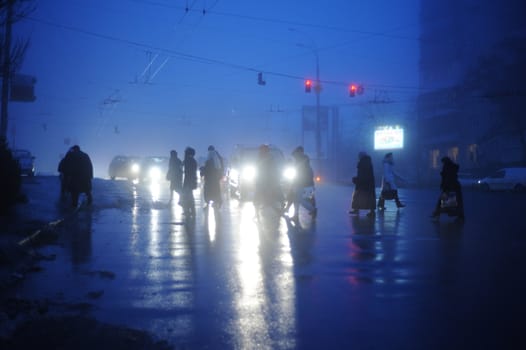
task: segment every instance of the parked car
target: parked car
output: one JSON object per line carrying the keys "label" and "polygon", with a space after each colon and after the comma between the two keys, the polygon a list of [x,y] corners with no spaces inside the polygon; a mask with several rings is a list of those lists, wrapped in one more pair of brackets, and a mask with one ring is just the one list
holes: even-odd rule
{"label": "parked car", "polygon": [[13,158],[18,162],[20,169],[22,175],[31,176],[35,176],[35,166],[34,162],[35,158],[30,151],[22,149],[13,149],[12,154]]}
{"label": "parked car", "polygon": [[[259,146],[237,146],[234,151],[230,159],[227,172],[228,189],[231,197],[237,198],[242,201],[250,200],[254,193],[254,185],[257,174],[257,165],[259,153]],[[280,168],[280,173],[282,174],[282,178],[276,180],[282,183],[286,181],[287,165],[283,152],[278,147],[271,145],[269,147],[271,155],[277,163]]]}
{"label": "parked car", "polygon": [[487,191],[500,190],[526,191],[526,167],[517,167],[515,168],[503,168],[498,170],[492,174],[479,180],[477,185],[482,189]]}
{"label": "parked car", "polygon": [[118,155],[114,157],[110,163],[108,171],[109,176],[112,180],[116,178],[125,178],[129,180],[134,180],[139,178],[140,174],[140,158],[131,156]]}
{"label": "parked car", "polygon": [[141,172],[140,180],[154,183],[156,182],[160,182],[166,179],[166,175],[168,171],[169,165],[169,158],[162,156],[150,156],[142,158],[140,166]]}

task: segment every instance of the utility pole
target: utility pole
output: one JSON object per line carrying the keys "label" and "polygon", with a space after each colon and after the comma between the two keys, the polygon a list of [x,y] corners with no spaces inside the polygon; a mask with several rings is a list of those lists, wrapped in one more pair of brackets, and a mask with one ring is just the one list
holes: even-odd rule
{"label": "utility pole", "polygon": [[297,32],[303,34],[310,42],[310,46],[299,44],[296,45],[298,46],[307,48],[311,50],[315,56],[316,62],[316,79],[314,87],[315,92],[316,96],[316,113],[315,134],[316,156],[317,161],[320,162],[322,158],[321,122],[321,118],[320,95],[322,88],[320,79],[319,64],[319,58],[318,47],[316,43],[312,37],[308,33],[298,30],[294,28],[289,28],[289,31]]}
{"label": "utility pole", "polygon": [[319,57],[317,49],[315,49],[316,63],[316,83],[315,87],[316,101],[316,129],[315,133],[316,143],[316,155],[319,163],[322,157],[321,144],[321,127],[320,104],[320,98],[321,86],[319,74]]}
{"label": "utility pole", "polygon": [[1,102],[1,111],[0,109],[1,116],[0,135],[0,139],[7,140],[8,109],[8,107],[10,75],[11,65],[10,66],[12,28],[13,8],[14,0],[7,0],[7,8],[5,22],[5,31],[3,51],[2,83]]}

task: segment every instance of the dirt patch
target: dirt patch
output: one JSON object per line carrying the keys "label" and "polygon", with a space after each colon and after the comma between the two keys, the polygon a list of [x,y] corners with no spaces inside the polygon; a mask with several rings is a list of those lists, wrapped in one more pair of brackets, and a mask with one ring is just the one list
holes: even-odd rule
{"label": "dirt patch", "polygon": [[37,349],[45,350],[50,349],[93,349],[102,350],[106,349],[147,350],[166,350],[175,348],[166,342],[157,340],[147,332],[126,327],[102,323],[89,316],[93,306],[89,303],[67,303],[50,300],[31,300],[12,297],[4,297],[0,303],[0,349],[10,349],[14,350]]}
{"label": "dirt patch", "polygon": [[62,317],[48,317],[29,320],[19,325],[9,338],[0,338],[0,348],[16,350],[29,349],[65,349],[90,350],[94,349],[101,350],[111,349],[142,350],[163,350],[174,349],[164,341],[156,341],[147,333],[142,331],[100,323],[91,318],[80,316],[64,316]]}

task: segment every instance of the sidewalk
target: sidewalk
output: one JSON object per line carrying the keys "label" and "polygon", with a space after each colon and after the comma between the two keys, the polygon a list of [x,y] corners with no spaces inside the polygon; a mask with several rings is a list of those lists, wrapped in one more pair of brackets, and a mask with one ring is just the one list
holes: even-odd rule
{"label": "sidewalk", "polygon": [[60,185],[57,177],[51,176],[24,177],[22,188],[29,202],[16,205],[9,216],[0,218],[0,348],[19,349],[57,349],[121,349],[136,350],[140,349],[163,350],[173,349],[170,345],[161,340],[157,340],[147,332],[99,322],[85,313],[89,305],[74,305],[55,300],[29,300],[10,295],[29,273],[39,271],[38,264],[41,259],[50,259],[40,255],[35,248],[54,242],[59,233],[56,229],[61,223],[75,215],[77,211],[68,206],[69,202],[62,203],[59,198]]}
{"label": "sidewalk", "polygon": [[[39,258],[33,247],[39,240],[53,235],[46,235],[42,233],[52,233],[54,227],[62,222],[65,211],[58,201],[59,187],[58,177],[50,176],[43,177],[23,177],[22,191],[27,197],[27,203],[19,203],[13,208],[8,216],[0,217],[0,294],[22,278],[30,271],[35,260]],[[49,203],[49,193],[57,193],[57,203]]]}

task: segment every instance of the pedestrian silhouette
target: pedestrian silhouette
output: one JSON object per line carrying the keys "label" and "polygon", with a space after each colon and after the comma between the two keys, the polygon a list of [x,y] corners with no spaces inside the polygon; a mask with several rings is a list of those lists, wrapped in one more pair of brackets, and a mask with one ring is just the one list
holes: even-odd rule
{"label": "pedestrian silhouette", "polygon": [[288,212],[289,208],[293,206],[294,212],[292,219],[296,221],[299,219],[299,213],[300,205],[303,205],[309,212],[312,217],[315,218],[317,213],[316,203],[314,193],[314,176],[309,157],[304,152],[304,148],[301,146],[297,146],[292,153],[293,163],[295,171],[294,177],[291,181],[291,185],[287,197],[287,204],[285,208],[285,212]]}
{"label": "pedestrian silhouette", "polygon": [[448,157],[443,157],[441,161],[443,165],[442,169],[440,173],[441,177],[441,181],[440,185],[441,193],[431,217],[437,220],[441,213],[445,213],[451,216],[457,216],[460,220],[464,220],[464,211],[462,191],[460,183],[458,180],[459,165],[455,163]]}
{"label": "pedestrian silhouette", "polygon": [[205,207],[206,209],[211,203],[216,208],[220,208],[222,204],[221,185],[221,180],[223,176],[224,167],[222,158],[215,148],[214,146],[209,146],[207,158],[204,165],[201,169],[201,173],[204,183],[203,187]]}
{"label": "pedestrian silhouette", "polygon": [[87,197],[87,204],[92,205],[92,188],[93,168],[92,163],[88,154],[82,151],[78,145],[74,145],[64,158],[63,169],[64,176],[67,180],[67,186],[68,190],[71,194],[71,203],[72,207],[77,207],[80,193],[84,193]]}
{"label": "pedestrian silhouette", "polygon": [[184,171],[183,187],[182,188],[181,204],[186,218],[195,218],[195,200],[193,194],[193,190],[197,189],[197,163],[195,159],[195,149],[188,147],[185,150],[185,154],[183,163]]}
{"label": "pedestrian silhouette", "polygon": [[360,209],[370,210],[367,216],[373,217],[375,214],[376,202],[374,173],[371,158],[366,152],[360,152],[358,156],[357,175],[352,180],[355,186],[352,196],[351,209],[348,213],[353,214],[358,214]]}
{"label": "pedestrian silhouette", "polygon": [[176,150],[171,150],[170,154],[169,165],[168,171],[166,175],[166,180],[170,182],[170,196],[169,203],[171,204],[173,200],[173,196],[175,191],[180,197],[183,186],[183,162],[178,158]]}

